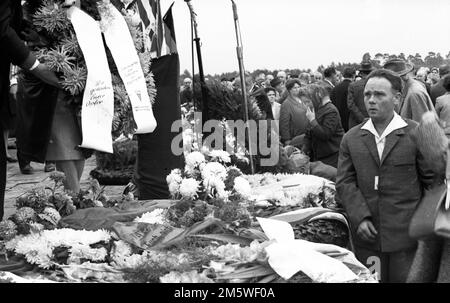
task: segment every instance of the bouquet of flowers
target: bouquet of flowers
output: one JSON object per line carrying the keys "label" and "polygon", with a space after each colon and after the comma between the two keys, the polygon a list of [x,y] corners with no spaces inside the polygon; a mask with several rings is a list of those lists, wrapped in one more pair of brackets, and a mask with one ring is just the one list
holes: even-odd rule
{"label": "bouquet of flowers", "polygon": [[[77,107],[81,107],[81,101],[87,78],[87,67],[74,30],[66,14],[64,1],[54,0],[39,0],[27,5],[27,11],[34,28],[40,37],[40,42],[31,46],[40,62],[44,63],[61,78],[63,88],[68,94],[67,102]],[[131,103],[123,82],[118,73],[110,53],[105,45],[112,78],[114,94],[113,136],[117,137],[122,133],[126,135],[133,134],[136,128],[131,107]],[[136,48],[144,74],[150,99],[153,104],[156,96],[156,90],[152,72],[150,71],[151,61],[150,52],[143,47],[144,33],[139,25],[138,18],[137,4],[133,4],[121,11],[127,23]],[[99,11],[107,11],[112,8],[109,0],[90,0],[81,2],[81,9],[96,20],[101,21]],[[105,21],[102,26],[107,26]]]}

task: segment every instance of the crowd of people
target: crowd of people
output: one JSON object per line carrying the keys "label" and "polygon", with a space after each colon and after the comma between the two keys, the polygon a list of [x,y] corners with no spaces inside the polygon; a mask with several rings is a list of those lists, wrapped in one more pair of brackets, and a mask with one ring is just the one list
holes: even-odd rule
{"label": "crowd of people", "polygon": [[[424,189],[442,181],[443,177],[430,169],[424,159],[412,134],[425,113],[434,112],[441,122],[445,132],[450,136],[450,65],[444,65],[429,70],[422,68],[416,70],[413,65],[401,59],[394,58],[387,61],[381,69],[375,69],[369,61],[363,61],[358,70],[346,67],[342,72],[331,66],[321,73],[317,72],[294,75],[281,71],[274,75],[259,74],[248,86],[249,94],[255,97],[261,110],[266,118],[279,121],[280,143],[297,147],[310,157],[311,161],[319,161],[337,169],[336,183],[337,199],[343,206],[350,222],[356,257],[370,268],[374,256],[380,260],[380,273],[382,282],[401,282],[417,280],[418,270],[410,271],[412,264],[418,262],[418,247],[423,249],[436,248],[439,252],[431,255],[438,259],[439,266],[430,280],[450,282],[450,241],[442,238],[419,242],[409,236],[408,227],[412,216],[423,195]],[[0,1],[0,90],[2,121],[0,128],[6,145],[10,124],[7,118],[11,99],[21,108],[50,106],[55,112],[41,121],[46,121],[41,149],[32,151],[42,159],[56,163],[56,169],[66,173],[66,186],[74,191],[79,191],[79,181],[83,170],[85,154],[76,149],[81,139],[74,111],[64,105],[64,97],[57,77],[45,65],[39,62],[23,41],[28,41],[28,47],[32,42],[32,34],[21,31],[22,10],[20,1]],[[3,205],[6,177],[6,161],[15,161],[4,144],[0,149],[0,220],[3,216]],[[182,104],[193,99],[191,79],[185,78],[180,94]],[[240,79],[224,79],[220,82],[225,89],[234,89],[240,86]],[[20,162],[22,173],[30,173],[29,165],[31,158],[24,157]],[[19,66],[22,72],[17,80],[12,80],[11,65]],[[43,96],[53,95],[55,103],[45,105]],[[18,142],[19,156],[24,142]],[[22,126],[28,122],[22,119]]]}
{"label": "crowd of people", "polygon": [[[259,74],[248,86],[251,95],[255,96],[259,106],[267,118],[279,121],[279,132],[281,144],[295,146],[309,156],[312,161],[320,161],[337,169],[336,183],[337,197],[349,218],[354,241],[356,257],[369,267],[375,256],[380,262],[379,277],[384,282],[420,281],[424,275],[417,270],[417,263],[423,262],[424,251],[436,250],[432,255],[438,265],[429,281],[441,281],[450,282],[450,241],[441,238],[424,241],[418,241],[409,237],[408,228],[414,211],[422,198],[424,189],[432,187],[443,180],[427,166],[418,148],[418,143],[412,139],[412,133],[426,112],[435,112],[446,134],[450,135],[450,65],[443,65],[432,69],[418,68],[402,59],[394,58],[386,61],[381,69],[376,69],[369,60],[361,62],[358,70],[349,67],[340,72],[333,67],[328,67],[321,73],[316,72],[291,75],[281,71],[274,75]],[[220,82],[225,89],[237,89],[239,79],[224,79]]]}

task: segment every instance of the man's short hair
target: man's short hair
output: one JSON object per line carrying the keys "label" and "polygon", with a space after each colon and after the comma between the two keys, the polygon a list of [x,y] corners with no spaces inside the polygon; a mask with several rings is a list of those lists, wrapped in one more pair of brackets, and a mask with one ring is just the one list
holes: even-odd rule
{"label": "man's short hair", "polygon": [[444,64],[439,67],[439,73],[440,77],[444,77],[446,75],[450,73],[450,65],[448,65]]}
{"label": "man's short hair", "polygon": [[332,76],[332,75],[337,73],[335,68],[333,67],[328,67],[324,70],[323,74],[324,72],[324,77],[328,78]]}
{"label": "man's short hair", "polygon": [[444,75],[443,82],[443,87],[447,90],[445,91],[450,92],[450,74],[449,74],[445,76]]}
{"label": "man's short hair", "polygon": [[345,69],[344,67],[343,73],[343,77],[346,78],[353,78],[355,76],[356,72],[355,68],[351,67],[346,67]]}
{"label": "man's short hair", "polygon": [[222,78],[221,81],[221,82],[228,81],[230,81],[226,78]]}
{"label": "man's short hair", "polygon": [[397,92],[402,92],[402,82],[401,78],[397,74],[390,70],[384,69],[379,69],[371,72],[367,77],[367,81],[372,78],[383,78],[387,80],[391,83],[392,89]]}
{"label": "man's short hair", "polygon": [[279,79],[278,78],[274,78],[274,79],[270,81],[270,85],[275,88],[276,87],[283,82]]}

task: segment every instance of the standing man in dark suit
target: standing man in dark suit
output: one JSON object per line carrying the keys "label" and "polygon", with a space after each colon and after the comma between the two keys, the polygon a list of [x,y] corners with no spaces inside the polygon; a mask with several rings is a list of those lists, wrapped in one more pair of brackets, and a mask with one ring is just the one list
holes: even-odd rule
{"label": "standing man in dark suit", "polygon": [[341,119],[342,126],[345,132],[347,132],[349,128],[348,124],[349,112],[347,104],[348,88],[350,84],[354,81],[356,70],[351,67],[346,67],[343,72],[343,81],[336,86],[332,91],[332,93],[330,97],[334,105],[335,105],[339,112]]}
{"label": "standing man in dark suit", "polygon": [[366,82],[367,75],[374,70],[370,61],[362,61],[358,76],[362,78],[357,81],[350,84],[348,90],[347,101],[347,105],[349,112],[348,130],[355,126],[363,122],[364,119],[368,117],[364,102],[364,89]]}
{"label": "standing man in dark suit", "polygon": [[323,73],[324,77],[324,79],[320,81],[319,80],[319,85],[321,85],[326,88],[330,96],[331,96],[332,91],[334,88],[337,82],[337,72],[335,68],[331,66],[325,69]]}
{"label": "standing man in dark suit", "polygon": [[337,194],[349,217],[357,258],[369,267],[375,262],[379,262],[381,282],[405,282],[416,251],[417,241],[409,237],[408,228],[412,215],[422,196],[423,187],[432,183],[433,174],[425,166],[424,160],[411,136],[411,132],[416,128],[417,123],[408,119],[404,119],[395,112],[395,106],[400,102],[402,95],[402,82],[400,77],[390,70],[381,69],[370,73],[364,91],[365,103],[369,117],[367,121],[353,128],[345,134],[341,144],[336,181]]}
{"label": "standing man in dark suit", "polygon": [[[8,102],[10,82],[10,67],[11,63],[29,71],[40,79],[49,84],[60,87],[58,80],[55,74],[37,60],[35,56],[30,52],[21,38],[19,38],[22,15],[21,0],[2,0],[0,3],[0,102]],[[6,181],[6,157],[4,145],[4,140],[2,139],[0,145],[0,221],[3,217],[4,201],[4,197]],[[1,133],[4,132],[0,129]]]}
{"label": "standing man in dark suit", "polygon": [[441,65],[439,68],[439,73],[440,79],[436,84],[432,85],[430,91],[430,95],[433,105],[437,104],[436,103],[436,99],[441,96],[447,93],[447,92],[443,85],[443,79],[446,75],[450,73],[450,65]]}

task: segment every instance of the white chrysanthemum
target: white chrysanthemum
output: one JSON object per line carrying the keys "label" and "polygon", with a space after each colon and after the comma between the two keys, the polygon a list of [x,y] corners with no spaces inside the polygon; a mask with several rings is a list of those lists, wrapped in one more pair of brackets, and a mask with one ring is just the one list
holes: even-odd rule
{"label": "white chrysanthemum", "polygon": [[180,273],[180,272],[173,271],[161,277],[160,278],[160,282],[163,283],[214,283],[214,281],[210,279],[203,273],[200,274],[196,272],[198,271],[192,270],[194,271]]}
{"label": "white chrysanthemum", "polygon": [[228,152],[221,150],[211,150],[209,156],[214,160],[218,160],[224,163],[230,163],[231,161],[230,155]]}
{"label": "white chrysanthemum", "polygon": [[252,192],[252,190],[248,181],[244,178],[240,176],[234,179],[234,190],[243,197],[245,198],[249,198],[251,196]]}
{"label": "white chrysanthemum", "polygon": [[194,198],[197,196],[197,192],[199,188],[199,184],[200,185],[198,181],[192,178],[186,178],[184,179],[183,179],[180,185],[179,191],[182,196],[182,197],[189,198]]}
{"label": "white chrysanthemum", "polygon": [[171,182],[173,183],[169,183],[168,186],[169,191],[172,196],[176,196],[179,192],[180,184],[175,182]]}
{"label": "white chrysanthemum", "polygon": [[164,209],[156,209],[151,212],[144,213],[141,217],[138,217],[134,219],[135,222],[139,222],[153,224],[163,224],[167,222],[165,218],[166,210]]}
{"label": "white chrysanthemum", "polygon": [[168,184],[173,183],[181,183],[182,179],[181,172],[181,170],[177,168],[178,169],[173,169],[170,174],[166,177],[166,180]]}
{"label": "white chrysanthemum", "polygon": [[19,240],[16,245],[15,249],[15,253],[24,255],[27,261],[32,264],[35,264],[42,268],[49,268],[51,260],[53,248],[48,241],[39,234],[31,234]]}
{"label": "white chrysanthemum", "polygon": [[187,166],[194,167],[198,166],[200,163],[204,163],[205,162],[205,158],[203,154],[201,152],[195,151],[187,155],[185,160]]}
{"label": "white chrysanthemum", "polygon": [[238,244],[229,244],[220,246],[215,249],[211,251],[212,254],[220,257],[224,261],[229,262],[227,261],[242,262],[246,263],[248,262],[252,262],[256,260],[265,260],[266,256],[264,248],[267,245],[261,244],[255,239],[250,245],[251,246],[242,247]]}
{"label": "white chrysanthemum", "polygon": [[91,248],[90,246],[84,245],[76,245],[69,248],[70,256],[68,260],[69,263],[75,263],[80,264],[82,259],[84,259],[94,261],[104,261],[107,255],[107,251],[104,247],[96,248]]}
{"label": "white chrysanthemum", "polygon": [[215,177],[219,178],[223,181],[225,180],[227,176],[227,172],[225,167],[221,164],[217,162],[209,162],[202,167],[201,172],[202,177],[204,180],[209,179]]}
{"label": "white chrysanthemum", "polygon": [[21,239],[25,237],[25,235],[18,235],[12,239],[6,242],[5,241],[5,246],[6,250],[13,251],[16,249],[18,243]]}

